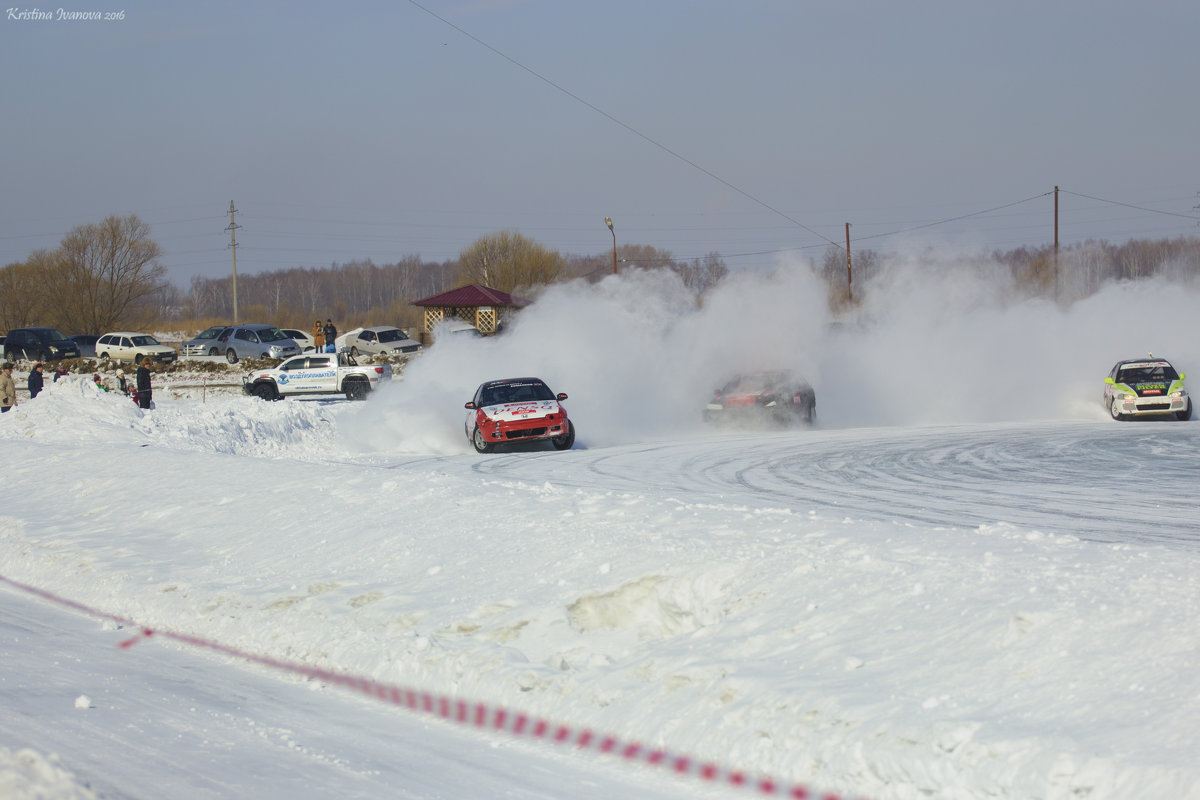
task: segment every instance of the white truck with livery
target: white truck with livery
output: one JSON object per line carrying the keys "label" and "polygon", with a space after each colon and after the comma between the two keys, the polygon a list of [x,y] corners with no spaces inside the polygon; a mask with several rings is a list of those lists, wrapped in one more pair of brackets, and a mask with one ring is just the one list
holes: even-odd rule
{"label": "white truck with livery", "polygon": [[360,365],[348,351],[337,353],[307,353],[289,358],[275,367],[255,370],[243,378],[244,393],[266,400],[276,400],[291,396],[343,394],[350,400],[365,399],[371,391],[392,378],[391,365]]}

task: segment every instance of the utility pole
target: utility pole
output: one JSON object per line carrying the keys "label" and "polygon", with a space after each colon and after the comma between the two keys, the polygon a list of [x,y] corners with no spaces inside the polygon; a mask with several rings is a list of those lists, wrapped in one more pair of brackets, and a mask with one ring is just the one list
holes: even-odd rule
{"label": "utility pole", "polygon": [[1053,247],[1054,261],[1054,275],[1055,283],[1054,296],[1056,303],[1059,298],[1059,186],[1054,186],[1054,243]]}
{"label": "utility pole", "polygon": [[233,200],[231,200],[229,209],[230,223],[225,230],[229,231],[231,235],[232,267],[232,290],[233,312],[233,323],[238,323],[237,277],[236,268],[236,230],[242,226],[235,224],[235,217],[236,211]]}
{"label": "utility pole", "polygon": [[848,299],[851,304],[853,303],[852,278],[851,256],[850,243],[850,222],[845,222],[846,256],[847,275],[848,285]]}

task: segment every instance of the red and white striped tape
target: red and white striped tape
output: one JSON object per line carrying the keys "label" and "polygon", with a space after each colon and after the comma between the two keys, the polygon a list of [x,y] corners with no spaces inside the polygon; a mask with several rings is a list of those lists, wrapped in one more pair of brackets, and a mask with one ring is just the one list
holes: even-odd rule
{"label": "red and white striped tape", "polygon": [[364,677],[322,669],[251,653],[196,636],[145,627],[125,618],[102,611],[0,575],[0,582],[26,593],[97,618],[107,619],[124,626],[138,629],[139,634],[118,644],[119,648],[128,648],[145,638],[160,636],[276,669],[327,682],[403,708],[436,716],[448,721],[481,729],[615,756],[624,760],[667,769],[673,774],[754,792],[762,796],[791,798],[795,800],[843,800],[844,796],[836,793],[818,792],[802,784],[788,784],[767,776],[754,776],[713,763],[619,739],[584,728],[575,728],[497,706],[386,684]]}

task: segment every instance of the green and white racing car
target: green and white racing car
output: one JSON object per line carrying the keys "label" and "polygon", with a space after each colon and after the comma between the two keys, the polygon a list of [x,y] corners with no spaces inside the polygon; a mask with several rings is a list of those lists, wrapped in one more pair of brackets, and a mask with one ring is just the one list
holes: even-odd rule
{"label": "green and white racing car", "polygon": [[1117,362],[1104,382],[1103,403],[1114,420],[1126,420],[1134,417],[1172,415],[1180,421],[1188,421],[1192,415],[1192,403],[1184,385],[1185,374],[1178,373],[1169,361],[1151,356],[1145,359],[1125,360]]}

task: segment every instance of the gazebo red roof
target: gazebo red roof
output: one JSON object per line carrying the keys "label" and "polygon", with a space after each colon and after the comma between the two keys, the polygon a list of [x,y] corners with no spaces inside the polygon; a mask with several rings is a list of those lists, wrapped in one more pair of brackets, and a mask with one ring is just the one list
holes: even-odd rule
{"label": "gazebo red roof", "polygon": [[477,284],[468,284],[440,294],[412,302],[414,306],[444,307],[516,306],[523,305],[527,302],[513,297],[508,293]]}

